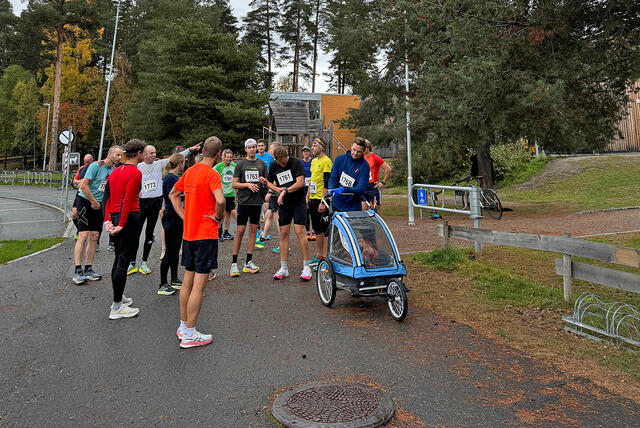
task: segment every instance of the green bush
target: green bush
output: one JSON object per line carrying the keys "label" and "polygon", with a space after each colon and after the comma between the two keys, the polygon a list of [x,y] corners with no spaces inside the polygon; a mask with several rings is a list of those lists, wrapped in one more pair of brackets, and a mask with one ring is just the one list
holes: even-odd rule
{"label": "green bush", "polygon": [[448,249],[436,249],[432,251],[424,253],[419,253],[414,256],[415,260],[421,264],[430,266],[438,270],[452,270],[460,264],[466,261],[467,257],[464,251],[459,249],[450,248]]}
{"label": "green bush", "polygon": [[[412,163],[413,169],[412,174],[414,183],[432,184],[453,181],[452,178],[468,175],[469,167],[469,157],[465,148],[454,144],[443,145],[443,144],[431,142],[425,142],[420,144],[416,144],[412,150]],[[406,184],[407,172],[407,160],[406,149],[398,152],[397,157],[390,162],[393,169],[391,176],[391,180],[394,185],[401,185]]]}
{"label": "green bush", "polygon": [[496,181],[501,181],[513,171],[520,168],[524,165],[528,164],[532,159],[531,152],[527,150],[523,147],[522,143],[518,141],[519,142],[508,143],[504,143],[491,146],[490,151],[494,164],[494,168],[496,175]]}

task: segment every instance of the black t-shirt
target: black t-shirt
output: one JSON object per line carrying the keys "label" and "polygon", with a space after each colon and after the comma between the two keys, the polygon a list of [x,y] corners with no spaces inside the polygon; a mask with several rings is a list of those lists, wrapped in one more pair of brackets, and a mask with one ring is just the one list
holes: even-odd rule
{"label": "black t-shirt", "polygon": [[[267,173],[267,167],[265,162],[259,159],[253,160],[243,159],[237,162],[234,172],[234,178],[238,178],[240,183],[254,183],[260,187],[259,177],[266,177]],[[245,205],[260,206],[264,201],[264,193],[260,191],[256,192],[253,192],[249,189],[236,189],[237,200],[239,205]]]}
{"label": "black t-shirt", "polygon": [[[305,172],[304,167],[300,159],[289,157],[287,164],[283,167],[279,165],[277,161],[272,162],[269,171],[268,181],[279,187],[285,187],[287,188],[295,184],[297,177],[305,177]],[[305,188],[303,187],[284,196],[283,204],[289,206],[295,205],[305,201]]]}
{"label": "black t-shirt", "polygon": [[175,211],[171,201],[169,198],[169,194],[178,180],[177,176],[171,173],[169,173],[164,177],[163,182],[163,194],[165,209],[163,216],[167,216],[172,218],[179,217]]}

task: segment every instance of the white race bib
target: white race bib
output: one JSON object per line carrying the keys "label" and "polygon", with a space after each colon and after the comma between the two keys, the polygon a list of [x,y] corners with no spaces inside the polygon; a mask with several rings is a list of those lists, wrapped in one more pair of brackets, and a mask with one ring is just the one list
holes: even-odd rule
{"label": "white race bib", "polygon": [[226,183],[231,183],[233,178],[233,176],[231,175],[224,175],[222,179],[223,182]]}
{"label": "white race bib", "polygon": [[145,191],[152,191],[156,190],[157,186],[157,184],[155,180],[150,180],[143,183],[142,188]]}
{"label": "white race bib", "polygon": [[315,182],[310,182],[309,185],[309,190],[311,194],[315,194],[317,191],[317,183]]}
{"label": "white race bib", "polygon": [[291,171],[292,170],[287,170],[280,173],[276,174],[277,179],[280,186],[284,186],[284,185],[293,181],[293,177]]}
{"label": "white race bib", "polygon": [[309,186],[310,184],[310,177],[305,177],[304,182],[305,180],[305,186]]}
{"label": "white race bib", "polygon": [[340,177],[339,184],[344,187],[353,187],[355,180],[354,178],[344,172],[343,171]]}
{"label": "white race bib", "polygon": [[250,183],[254,183],[259,182],[259,171],[245,171],[245,182]]}
{"label": "white race bib", "polygon": [[104,191],[106,187],[106,181],[103,181],[99,184],[98,189],[100,192],[104,192]]}

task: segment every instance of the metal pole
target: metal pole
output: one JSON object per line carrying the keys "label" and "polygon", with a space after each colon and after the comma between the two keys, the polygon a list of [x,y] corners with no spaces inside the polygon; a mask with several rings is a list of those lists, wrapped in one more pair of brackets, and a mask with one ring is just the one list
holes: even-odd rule
{"label": "metal pole", "polygon": [[[68,199],[68,193],[69,171],[69,156],[71,141],[65,146],[63,168],[64,191],[62,192],[64,196],[63,213],[63,221],[66,220],[66,214]],[[72,134],[72,128],[71,125],[68,129],[70,137]]]}
{"label": "metal pole", "polygon": [[[480,219],[482,218],[481,209],[480,189],[474,185],[470,192],[470,217],[473,221],[474,228],[480,228]],[[482,243],[479,241],[474,241],[474,252],[479,253],[482,248]]]}
{"label": "metal pole", "polygon": [[46,128],[45,145],[44,152],[43,167],[43,171],[45,171],[47,152],[48,134],[49,128],[50,108],[50,103],[45,103],[42,105],[46,105],[48,110],[47,117],[47,124]]}
{"label": "metal pole", "polygon": [[101,134],[99,149],[98,154],[98,160],[101,160],[102,153],[103,147],[105,130],[108,108],[109,99],[111,82],[113,75],[113,65],[115,49],[119,15],[120,1],[118,0],[117,5],[117,11],[115,23],[115,27],[112,48],[110,64],[106,95]]}
{"label": "metal pole", "polygon": [[409,104],[409,82],[408,59],[407,53],[405,56],[405,87],[406,93],[405,97],[406,101],[406,120],[407,158],[408,162],[407,171],[408,175],[407,179],[408,191],[408,225],[415,225],[411,190],[413,185],[412,170],[411,145],[410,119]]}

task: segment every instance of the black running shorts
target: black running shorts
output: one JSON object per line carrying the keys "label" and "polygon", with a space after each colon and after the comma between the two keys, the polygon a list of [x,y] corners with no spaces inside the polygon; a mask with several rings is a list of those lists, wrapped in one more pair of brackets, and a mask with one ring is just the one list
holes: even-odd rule
{"label": "black running shorts", "polygon": [[321,199],[310,199],[309,204],[309,214],[311,219],[313,230],[318,234],[326,234],[330,223],[330,216],[327,208],[323,213],[318,212],[319,205],[321,204]]}
{"label": "black running shorts", "polygon": [[77,205],[77,210],[78,232],[85,232],[89,231],[98,232],[102,231],[104,216],[103,218],[102,206],[96,210],[91,207],[91,202],[83,197],[80,197]]}
{"label": "black running shorts", "polygon": [[237,226],[246,226],[248,220],[252,225],[258,225],[260,222],[261,206],[243,205],[239,204],[237,208]]}
{"label": "black running shorts", "polygon": [[217,264],[218,239],[206,239],[204,240],[189,241],[183,240],[182,263],[186,270],[201,274],[208,274]]}
{"label": "black running shorts", "polygon": [[226,197],[225,195],[225,211],[229,212],[235,210],[236,207],[234,206],[236,205],[235,200],[235,196],[230,197]]}
{"label": "black running shorts", "polygon": [[303,201],[294,205],[290,206],[285,205],[279,206],[278,213],[279,216],[278,221],[279,226],[285,226],[289,225],[293,219],[294,225],[300,225],[304,226],[307,221],[307,213],[306,202]]}

